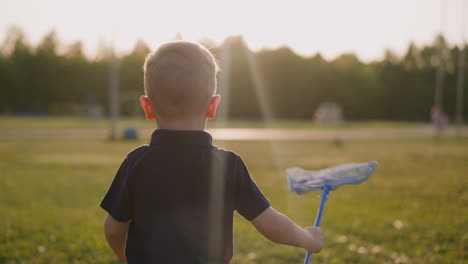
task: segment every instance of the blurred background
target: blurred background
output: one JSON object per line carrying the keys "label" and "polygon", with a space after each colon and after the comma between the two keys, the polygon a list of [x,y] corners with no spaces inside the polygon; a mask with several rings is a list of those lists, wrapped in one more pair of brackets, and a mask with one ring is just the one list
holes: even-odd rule
{"label": "blurred background", "polygon": [[[288,193],[284,169],[290,166],[317,169],[342,163],[376,160],[381,164],[367,186],[347,187],[332,195],[323,221],[327,239],[325,250],[313,260],[320,263],[468,263],[468,197],[467,193],[468,149],[466,124],[468,97],[468,51],[468,2],[464,0],[323,1],[111,1],[6,0],[0,2],[0,216],[0,263],[119,263],[106,244],[101,228],[105,213],[98,206],[120,163],[130,150],[146,143],[155,124],[144,119],[138,100],[143,91],[142,65],[147,54],[164,42],[174,40],[197,41],[211,50],[219,62],[218,87],[222,100],[217,118],[207,125],[217,145],[234,150],[244,157],[254,178],[275,206],[303,225],[312,225],[320,194],[298,197]],[[234,263],[301,263],[302,250],[274,245],[256,234],[248,223],[236,215]]]}
{"label": "blurred background", "polygon": [[[456,119],[457,74],[466,74],[468,68],[459,73],[460,59],[467,61],[468,52],[460,58],[467,32],[463,32],[462,1],[395,1],[383,3],[372,1],[327,1],[323,3],[306,1],[294,1],[290,3],[246,2],[185,2],[171,1],[157,3],[114,1],[85,1],[78,3],[68,3],[61,1],[20,1],[3,2],[0,30],[1,35],[0,80],[2,91],[0,110],[4,115],[38,115],[47,116],[62,115],[103,116],[107,114],[109,101],[108,91],[110,66],[113,55],[117,61],[118,90],[122,95],[118,112],[125,116],[141,115],[140,109],[132,106],[143,90],[142,75],[142,64],[146,55],[164,41],[183,39],[198,41],[212,50],[221,65],[219,92],[224,95],[222,108],[229,119],[263,119],[261,100],[269,105],[270,117],[276,119],[312,119],[319,105],[333,102],[347,120],[389,120],[426,122],[430,120],[431,109],[435,106],[436,78],[441,79],[440,105],[451,121]],[[438,68],[442,68],[441,77],[437,76]],[[468,96],[465,92],[461,101],[466,101]],[[466,106],[462,111],[466,116]]]}

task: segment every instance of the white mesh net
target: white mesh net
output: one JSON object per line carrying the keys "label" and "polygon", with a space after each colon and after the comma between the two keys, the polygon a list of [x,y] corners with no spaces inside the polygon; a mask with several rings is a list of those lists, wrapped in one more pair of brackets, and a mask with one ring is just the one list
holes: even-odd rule
{"label": "white mesh net", "polygon": [[344,184],[358,184],[367,180],[377,165],[377,162],[373,161],[372,162],[362,163],[353,163],[340,165],[320,170],[307,170],[297,167],[288,168],[287,171],[288,184],[291,191],[297,194],[302,194],[311,191],[321,189],[326,186],[333,190]]}

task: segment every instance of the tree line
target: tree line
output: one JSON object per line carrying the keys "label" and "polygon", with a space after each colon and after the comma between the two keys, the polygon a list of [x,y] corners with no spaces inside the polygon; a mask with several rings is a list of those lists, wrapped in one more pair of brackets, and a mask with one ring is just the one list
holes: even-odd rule
{"label": "tree line", "polygon": [[[405,54],[399,56],[388,49],[382,59],[365,63],[352,53],[343,54],[331,60],[324,59],[319,53],[308,57],[300,56],[287,47],[255,52],[251,51],[240,36],[226,38],[220,45],[216,46],[206,38],[200,42],[209,47],[219,62],[221,71],[218,75],[218,88],[223,100],[220,111],[221,116],[237,119],[311,119],[318,106],[325,102],[334,102],[341,106],[346,120],[378,119],[383,120],[428,121],[433,106],[439,51],[442,50],[443,72],[443,110],[453,119],[455,111],[457,61],[460,50],[457,46],[448,44],[442,36],[437,36],[431,44],[420,46],[410,43]],[[105,111],[108,104],[108,85],[113,51],[111,46],[100,45],[95,58],[86,57],[80,41],[65,46],[61,44],[55,32],[51,30],[35,47],[28,43],[25,36],[19,28],[13,28],[8,31],[0,48],[0,113],[44,115],[63,114],[83,114],[88,105],[101,105]],[[138,103],[138,94],[143,94],[143,62],[150,49],[147,44],[140,40],[129,53],[118,56],[119,89],[123,99],[120,109],[122,114],[132,114]],[[467,115],[468,90],[464,95],[465,108],[463,115]],[[465,65],[468,65],[468,52],[465,52]]]}

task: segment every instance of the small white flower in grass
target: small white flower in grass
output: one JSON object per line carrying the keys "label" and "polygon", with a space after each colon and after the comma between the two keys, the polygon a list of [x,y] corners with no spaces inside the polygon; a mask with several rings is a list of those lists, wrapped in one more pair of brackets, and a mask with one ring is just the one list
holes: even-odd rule
{"label": "small white flower in grass", "polygon": [[253,252],[251,252],[246,256],[250,259],[255,259],[256,258],[256,254]]}
{"label": "small white flower in grass", "polygon": [[402,263],[408,263],[409,261],[408,257],[405,255],[403,254],[399,256],[395,259],[395,263],[399,264]]}
{"label": "small white flower in grass", "polygon": [[367,248],[363,247],[359,247],[357,250],[357,251],[359,254],[363,254],[363,255],[368,253],[368,252]]}
{"label": "small white flower in grass", "polygon": [[401,230],[404,226],[404,224],[401,220],[397,219],[393,222],[393,226],[398,230]]}
{"label": "small white flower in grass", "polygon": [[37,251],[40,253],[44,253],[46,251],[46,247],[42,245],[40,245],[37,247]]}
{"label": "small white flower in grass", "polygon": [[409,263],[410,259],[404,254],[401,254],[401,255],[395,252],[392,252],[390,256],[394,261],[394,263],[398,264],[405,263]]}
{"label": "small white flower in grass", "polygon": [[338,236],[336,239],[336,242],[341,243],[345,243],[349,240],[348,239],[345,235],[340,235],[342,236]]}
{"label": "small white flower in grass", "polygon": [[381,251],[381,247],[379,246],[374,246],[371,248],[371,252],[375,254],[379,253]]}

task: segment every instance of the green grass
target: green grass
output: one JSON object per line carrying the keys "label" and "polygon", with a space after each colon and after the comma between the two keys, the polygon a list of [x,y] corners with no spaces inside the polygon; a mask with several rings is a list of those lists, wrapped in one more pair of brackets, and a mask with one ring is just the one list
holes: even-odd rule
{"label": "green grass", "polygon": [[[220,146],[233,150],[242,155],[255,179],[276,209],[288,215],[300,225],[305,226],[313,223],[320,196],[318,192],[300,196],[290,194],[287,189],[284,169],[292,165],[312,169],[320,168],[346,162],[378,160],[380,165],[368,182],[358,186],[344,186],[330,194],[323,221],[325,236],[325,249],[313,258],[316,263],[468,263],[468,141],[459,142],[446,138],[437,142],[427,139],[358,140],[345,142],[341,147],[326,141],[291,141],[279,142],[257,141],[238,141],[214,142]],[[99,139],[21,139],[0,139],[0,263],[118,263],[105,241],[102,228],[105,212],[98,207],[121,161],[130,150],[146,142],[146,140],[113,142]],[[247,221],[235,215],[235,256],[232,263],[302,263],[304,250],[274,244],[261,237]],[[8,122],[0,121],[0,127],[16,129],[35,127],[34,120],[10,118]],[[69,120],[48,120],[47,126],[52,128],[87,126],[81,119]]]}

